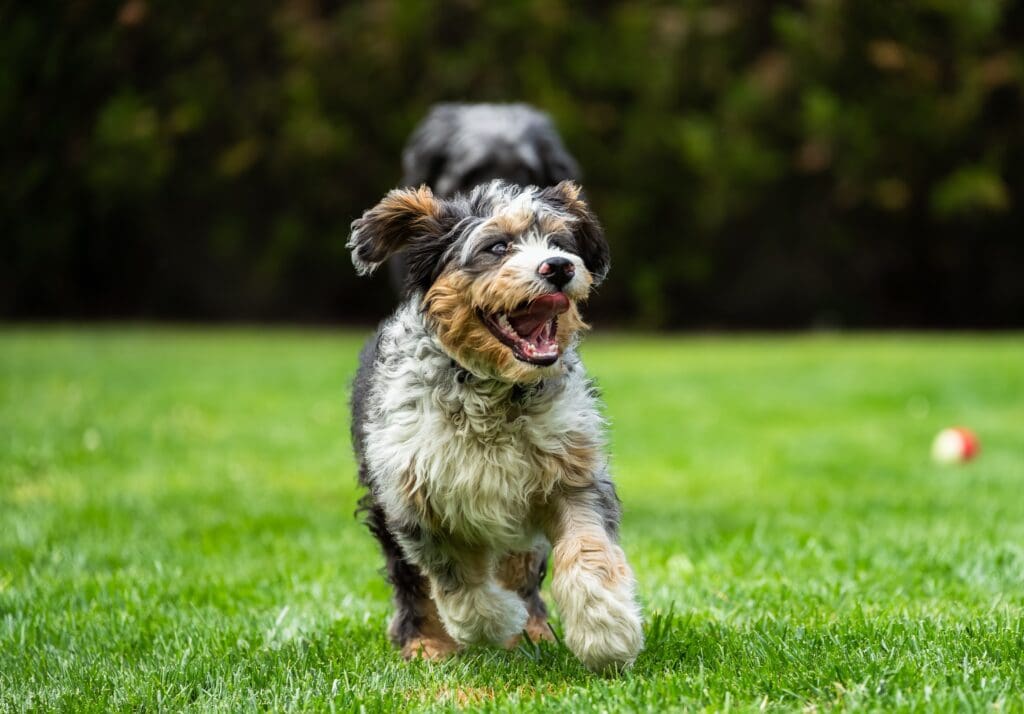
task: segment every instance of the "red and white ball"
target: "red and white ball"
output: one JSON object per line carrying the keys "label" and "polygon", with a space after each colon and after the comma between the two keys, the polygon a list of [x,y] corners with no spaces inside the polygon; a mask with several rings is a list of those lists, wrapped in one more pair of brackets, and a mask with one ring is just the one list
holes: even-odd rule
{"label": "red and white ball", "polygon": [[946,464],[962,463],[971,460],[979,453],[979,442],[974,433],[963,427],[952,427],[941,430],[934,440],[932,446],[932,457],[937,463]]}

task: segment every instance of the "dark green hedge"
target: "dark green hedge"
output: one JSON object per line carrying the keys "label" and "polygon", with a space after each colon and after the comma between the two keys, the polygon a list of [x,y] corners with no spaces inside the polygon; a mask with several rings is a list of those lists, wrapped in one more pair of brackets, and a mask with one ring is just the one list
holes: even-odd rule
{"label": "dark green hedge", "polygon": [[357,281],[343,247],[349,222],[399,179],[399,152],[414,123],[437,100],[527,100],[551,112],[586,173],[585,184],[613,243],[613,270],[596,306],[603,319],[641,326],[903,325],[1006,325],[1024,318],[1024,56],[1024,13],[1020,4],[995,0],[817,0],[813,2],[686,1],[674,3],[447,2],[391,1],[356,3],[187,0],[113,3],[69,1],[7,4],[0,11],[0,119],[4,146],[0,168],[0,315],[10,318],[131,316],[135,317],[362,320],[382,314],[390,300],[385,280]]}

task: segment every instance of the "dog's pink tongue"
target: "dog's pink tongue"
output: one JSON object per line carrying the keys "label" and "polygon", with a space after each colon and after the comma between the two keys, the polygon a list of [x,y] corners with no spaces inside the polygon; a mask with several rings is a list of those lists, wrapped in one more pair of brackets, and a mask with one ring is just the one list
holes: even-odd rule
{"label": "dog's pink tongue", "polygon": [[509,322],[515,331],[521,336],[533,336],[557,315],[563,313],[569,309],[569,299],[562,293],[552,293],[536,298],[527,307],[508,316]]}

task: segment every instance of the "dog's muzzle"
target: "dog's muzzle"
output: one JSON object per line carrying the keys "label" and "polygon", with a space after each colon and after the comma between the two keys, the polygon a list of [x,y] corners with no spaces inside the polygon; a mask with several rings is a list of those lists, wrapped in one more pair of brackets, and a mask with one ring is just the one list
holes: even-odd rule
{"label": "dog's muzzle", "polygon": [[[488,314],[480,312],[481,320],[496,338],[511,349],[516,359],[540,366],[550,365],[558,360],[560,350],[557,339],[557,317],[570,309],[570,300],[562,291],[544,295],[526,303],[507,313]],[[565,272],[552,269],[551,274],[560,276],[559,280],[565,277]],[[571,273],[560,284],[565,285],[572,277]],[[542,266],[552,262],[548,260]]]}

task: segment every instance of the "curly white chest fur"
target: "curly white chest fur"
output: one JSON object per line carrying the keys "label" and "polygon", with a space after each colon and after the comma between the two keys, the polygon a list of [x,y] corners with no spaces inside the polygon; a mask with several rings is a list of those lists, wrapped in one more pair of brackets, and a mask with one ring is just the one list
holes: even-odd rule
{"label": "curly white chest fur", "polygon": [[466,541],[510,548],[526,546],[536,535],[532,514],[538,505],[543,504],[564,475],[550,464],[564,460],[578,443],[601,444],[603,423],[588,381],[574,353],[565,355],[566,373],[534,387],[518,388],[492,380],[479,379],[456,366],[424,326],[420,315],[412,308],[400,310],[383,332],[378,347],[379,368],[375,374],[371,394],[365,458],[374,475],[382,500],[392,508],[426,524],[441,528]]}

